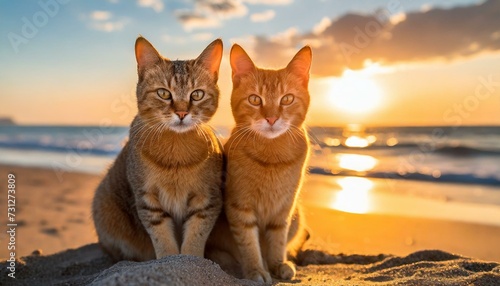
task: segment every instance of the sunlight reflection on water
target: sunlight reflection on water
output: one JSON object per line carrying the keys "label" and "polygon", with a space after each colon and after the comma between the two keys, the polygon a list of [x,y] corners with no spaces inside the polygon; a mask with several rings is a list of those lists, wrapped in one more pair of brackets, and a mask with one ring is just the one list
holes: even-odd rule
{"label": "sunlight reflection on water", "polygon": [[370,212],[372,205],[370,192],[375,184],[372,181],[366,178],[354,177],[346,177],[338,180],[338,184],[341,186],[341,190],[335,195],[331,205],[333,208],[342,211],[352,213],[362,214]]}
{"label": "sunlight reflection on water", "polygon": [[344,169],[355,171],[362,172],[368,171],[374,168],[378,164],[378,160],[373,157],[368,155],[350,154],[336,154],[335,156],[338,161],[339,166]]}
{"label": "sunlight reflection on water", "polygon": [[345,140],[345,144],[347,147],[356,148],[364,148],[368,146],[369,146],[369,141],[365,138],[358,136],[350,136]]}

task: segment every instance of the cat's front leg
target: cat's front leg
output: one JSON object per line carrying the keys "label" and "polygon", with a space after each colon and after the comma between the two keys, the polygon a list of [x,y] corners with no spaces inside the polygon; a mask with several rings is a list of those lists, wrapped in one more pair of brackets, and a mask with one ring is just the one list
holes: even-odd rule
{"label": "cat's front leg", "polygon": [[266,240],[268,252],[267,253],[267,261],[269,268],[270,272],[277,278],[287,280],[291,280],[295,276],[296,272],[294,264],[286,259],[286,253],[287,239],[289,227],[289,223],[287,220],[283,220],[283,221],[271,223],[266,226]]}
{"label": "cat's front leg", "polygon": [[162,208],[156,196],[149,194],[145,194],[140,198],[138,199],[137,210],[139,217],[142,223],[150,237],[153,244],[156,256],[157,259],[171,255],[179,254],[179,248],[175,234],[175,227],[173,219],[169,213]]}
{"label": "cat's front leg", "polygon": [[234,205],[226,207],[227,217],[230,225],[230,229],[233,235],[240,253],[242,269],[244,278],[263,283],[271,283],[272,279],[269,273],[264,267],[259,240],[259,230],[257,224],[257,219],[253,211],[249,208]]}
{"label": "cat's front leg", "polygon": [[183,228],[183,240],[181,246],[181,254],[193,255],[196,256],[203,257],[206,242],[211,231],[222,209],[222,196],[217,196],[207,199],[192,195],[188,200],[188,213]]}

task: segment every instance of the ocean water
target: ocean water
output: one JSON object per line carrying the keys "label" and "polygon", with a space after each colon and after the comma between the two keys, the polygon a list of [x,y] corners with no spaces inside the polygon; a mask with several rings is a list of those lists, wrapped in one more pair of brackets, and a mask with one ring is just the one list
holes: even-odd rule
{"label": "ocean water", "polygon": [[351,126],[347,128],[325,128],[313,127],[309,129],[316,147],[310,164],[312,173],[325,174],[356,175],[376,178],[403,179],[423,181],[461,183],[496,186],[500,186],[500,127],[416,127],[370,128],[364,129],[359,126]]}
{"label": "ocean water", "polygon": [[308,128],[314,145],[309,167],[309,172],[320,176],[311,176],[307,184],[308,189],[303,194],[304,200],[319,206],[354,213],[375,213],[457,221],[500,226],[500,127],[393,127],[365,128],[354,125],[343,128],[315,127]]}
{"label": "ocean water", "polygon": [[0,163],[5,164],[50,168],[59,174],[63,172],[82,172],[98,174],[103,172],[112,162],[121,149],[128,135],[128,127],[74,126],[0,126]]}
{"label": "ocean water", "polygon": [[[435,190],[440,190],[444,193],[458,193],[457,188],[450,188],[449,184],[461,184],[462,198],[475,198],[467,195],[468,189],[471,193],[483,190],[498,194],[494,197],[486,196],[494,205],[500,205],[500,127],[392,127],[364,128],[360,126],[352,125],[343,128],[329,127],[308,127],[313,148],[309,166],[309,173],[333,177],[375,178],[390,181],[430,183]],[[121,149],[128,136],[128,127],[113,127],[81,126],[77,127],[65,126],[0,126],[0,163],[51,168],[61,177],[64,172],[75,171],[99,174],[105,172]],[[229,128],[216,128],[223,141],[229,134]],[[406,187],[395,192],[405,192]]]}
{"label": "ocean water", "polygon": [[[351,175],[368,177],[419,180],[437,182],[453,182],[500,186],[500,127],[392,127],[366,128],[354,125],[345,128],[331,127],[308,127],[313,148],[309,172],[328,175]],[[0,126],[0,163],[28,165],[48,167],[56,166],[73,171],[81,171],[93,173],[101,173],[120,151],[128,136],[128,127],[68,126]],[[216,128],[223,141],[229,133],[229,128]]]}

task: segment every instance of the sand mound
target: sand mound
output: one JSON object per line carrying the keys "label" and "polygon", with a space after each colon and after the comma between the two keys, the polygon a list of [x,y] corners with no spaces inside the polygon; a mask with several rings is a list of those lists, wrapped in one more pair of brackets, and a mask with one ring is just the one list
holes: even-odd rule
{"label": "sand mound", "polygon": [[257,285],[250,281],[237,279],[227,274],[216,264],[209,260],[192,256],[176,255],[157,260],[140,263],[127,261],[120,262],[102,272],[98,277],[93,280],[91,285],[108,285],[112,286],[119,285],[206,285],[207,282],[210,285]]}
{"label": "sand mound", "polygon": [[[138,262],[122,261],[114,265],[95,243],[73,250],[69,250],[49,256],[32,255],[17,260],[16,279],[9,278],[6,260],[1,263],[0,280],[1,285],[166,285],[258,285],[251,281],[237,279],[227,274],[216,264],[208,260],[190,256],[177,255],[158,260],[139,263]],[[471,259],[436,250],[419,251],[404,257],[385,255],[370,256],[358,255],[330,255],[320,250],[310,249],[300,254],[297,276],[294,281],[288,282],[275,281],[274,285],[436,285],[500,285],[500,264]]]}

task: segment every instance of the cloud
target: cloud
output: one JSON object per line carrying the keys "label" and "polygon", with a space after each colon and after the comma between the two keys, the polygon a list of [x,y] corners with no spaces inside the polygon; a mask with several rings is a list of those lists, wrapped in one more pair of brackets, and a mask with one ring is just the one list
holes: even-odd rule
{"label": "cloud", "polygon": [[185,44],[188,42],[186,37],[174,36],[168,35],[164,34],[166,35],[162,35],[162,37],[161,37],[163,41],[169,44],[173,43],[178,44]]}
{"label": "cloud", "polygon": [[213,34],[211,33],[208,32],[204,33],[196,33],[191,35],[192,39],[195,41],[207,41],[213,39],[215,39]]}
{"label": "cloud", "polygon": [[[255,5],[287,5],[293,2],[293,0],[191,0],[194,4],[192,9],[186,10],[186,9],[174,11],[178,20],[183,26],[188,31],[195,29],[218,27],[222,25],[225,20],[233,18],[239,18],[247,15],[248,9],[246,4]],[[254,22],[263,22],[271,20],[275,16],[275,12],[272,10],[268,10],[260,13],[255,13],[250,16],[250,20]],[[146,0],[138,0],[142,2]]]}
{"label": "cloud", "polygon": [[142,7],[152,8],[155,12],[159,13],[159,12],[163,11],[164,7],[164,4],[162,0],[138,0],[137,4]]}
{"label": "cloud", "polygon": [[389,22],[390,21],[392,25],[395,25],[406,20],[406,13],[402,12],[395,14],[390,16]]}
{"label": "cloud", "polygon": [[[414,61],[438,58],[451,59],[459,57],[469,56],[486,51],[495,51],[500,49],[500,40],[491,36],[500,32],[500,1],[490,0],[479,5],[459,7],[451,9],[434,9],[423,13],[417,12],[407,14],[406,19],[390,29],[388,37],[379,39],[373,52],[375,57],[384,62],[391,63],[405,61]],[[476,49],[471,52],[470,47],[471,43],[476,43]]]}
{"label": "cloud", "polygon": [[268,62],[282,65],[290,60],[291,51],[296,52],[302,45],[309,44],[313,47],[313,64],[312,73],[319,76],[339,76],[346,68],[355,69],[363,68],[365,62],[369,61],[387,65],[401,63],[418,62],[436,60],[452,60],[500,50],[500,1],[494,0],[489,0],[476,5],[464,6],[447,9],[435,8],[425,11],[417,11],[404,14],[397,14],[391,15],[385,11],[379,11],[375,14],[369,15],[346,14],[337,19],[323,20],[308,33],[286,33],[271,37],[255,36],[254,48],[257,61]]}
{"label": "cloud", "polygon": [[242,1],[249,4],[253,4],[270,5],[287,5],[292,3],[294,1],[292,0],[244,0]]}
{"label": "cloud", "polygon": [[179,10],[175,13],[178,20],[183,26],[186,30],[190,31],[194,29],[207,28],[211,28],[220,26],[220,21],[213,17],[208,16],[204,14],[188,11]]}
{"label": "cloud", "polygon": [[203,28],[212,28],[221,26],[222,22],[227,19],[241,17],[247,14],[248,10],[246,6],[239,0],[195,0],[193,9],[186,10],[186,9],[174,11],[178,20],[184,27],[187,30]]}
{"label": "cloud", "polygon": [[97,10],[99,11],[93,11],[90,15],[90,17],[91,19],[99,21],[108,20],[112,17],[112,13],[111,13],[107,11],[101,11]]}
{"label": "cloud", "polygon": [[218,16],[222,18],[226,18],[240,17],[246,15],[248,10],[246,6],[243,5],[240,1],[236,0],[198,0],[196,5],[196,9],[201,11],[205,11],[208,15],[214,15]]}
{"label": "cloud", "polygon": [[127,23],[126,21],[107,21],[103,22],[97,22],[91,23],[91,28],[92,28],[99,31],[108,32],[112,32],[120,30],[122,30]]}
{"label": "cloud", "polygon": [[270,9],[259,13],[255,13],[251,15],[250,16],[251,21],[254,22],[266,22],[274,18],[275,16],[275,11]]}
{"label": "cloud", "polygon": [[112,13],[108,11],[97,10],[92,12],[87,16],[84,16],[84,19],[90,19],[88,26],[92,29],[105,32],[112,32],[116,31],[121,30],[128,24],[129,20],[125,18],[121,19],[115,19]]}
{"label": "cloud", "polygon": [[319,23],[314,26],[312,32],[317,35],[323,33],[326,28],[330,26],[332,22],[330,18],[324,17]]}
{"label": "cloud", "polygon": [[420,9],[421,12],[426,12],[432,9],[432,5],[430,3],[426,3],[422,5]]}

